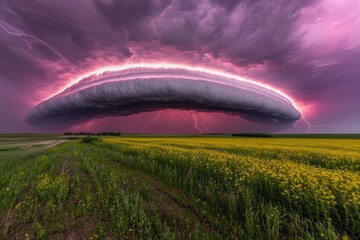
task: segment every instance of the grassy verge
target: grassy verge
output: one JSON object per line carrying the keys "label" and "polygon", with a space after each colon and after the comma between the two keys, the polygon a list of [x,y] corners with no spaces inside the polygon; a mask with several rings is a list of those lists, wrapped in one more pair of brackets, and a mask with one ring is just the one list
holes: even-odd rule
{"label": "grassy verge", "polygon": [[78,239],[93,239],[116,238],[147,239],[151,238],[170,239],[180,239],[187,238],[198,239],[220,238],[219,232],[212,226],[211,222],[197,213],[181,193],[174,188],[151,177],[147,174],[139,170],[123,164],[121,159],[115,159],[116,152],[108,148],[106,144],[82,144],[78,142],[68,142],[41,153],[20,158],[17,164],[12,164],[7,170],[10,174],[2,173],[1,190],[1,222],[2,238],[7,239],[42,239],[46,238],[55,239],[73,238]]}

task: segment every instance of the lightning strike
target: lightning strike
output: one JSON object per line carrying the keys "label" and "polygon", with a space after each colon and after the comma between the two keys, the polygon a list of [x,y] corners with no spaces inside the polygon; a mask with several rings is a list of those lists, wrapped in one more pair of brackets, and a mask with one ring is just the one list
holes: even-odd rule
{"label": "lightning strike", "polygon": [[304,116],[303,114],[302,117],[303,121],[307,124],[307,134],[309,134],[310,133],[312,128],[314,128],[325,127],[334,125],[334,123],[324,124],[315,125],[308,121]]}
{"label": "lightning strike", "polygon": [[[42,40],[32,35],[28,34],[27,34],[18,30],[17,31],[19,32],[13,32],[8,30],[4,25],[0,24],[0,26],[7,34],[18,37],[27,37],[32,39],[36,41],[37,42],[41,43],[51,50],[54,53],[60,57],[64,62],[68,63],[68,60],[67,60],[57,51],[50,45]],[[25,39],[20,39],[26,42],[29,48],[30,50],[31,48],[31,46],[29,42]]]}
{"label": "lightning strike", "polygon": [[23,40],[27,45],[30,51],[32,49],[31,44],[28,42],[30,41],[28,41],[24,39]]}
{"label": "lightning strike", "polygon": [[204,129],[203,131],[199,126],[199,122],[196,116],[192,111],[191,114],[192,119],[193,117],[194,122],[194,126],[192,130],[193,131],[196,129],[197,130],[201,133],[204,133]]}
{"label": "lightning strike", "polygon": [[209,130],[203,122],[200,122],[200,123],[205,131],[208,132],[209,132]]}
{"label": "lightning strike", "polygon": [[160,111],[156,114],[155,118],[154,118],[148,122],[147,122],[142,131],[144,133],[146,129],[149,125],[153,125],[157,123],[158,121],[159,116],[161,113],[161,111]]}

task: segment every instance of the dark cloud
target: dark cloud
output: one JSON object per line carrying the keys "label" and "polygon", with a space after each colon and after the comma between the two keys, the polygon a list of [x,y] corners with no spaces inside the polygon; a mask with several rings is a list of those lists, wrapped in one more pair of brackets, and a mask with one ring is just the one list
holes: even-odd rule
{"label": "dark cloud", "polygon": [[[37,125],[52,124],[59,125],[68,122],[72,123],[106,116],[126,116],[138,113],[173,108],[171,109],[193,110],[208,112],[222,112],[234,115],[241,115],[253,120],[262,120],[268,122],[273,120],[283,122],[293,122],[300,119],[301,115],[287,99],[268,89],[249,83],[224,78],[220,76],[198,73],[180,69],[134,69],[117,72],[111,76],[106,76],[99,79],[85,80],[60,94],[37,105],[29,114],[27,120],[31,124]],[[189,78],[192,75],[196,77]]]}
{"label": "dark cloud", "polygon": [[181,6],[180,1],[175,3],[165,11],[159,20],[158,25],[160,37],[160,41],[165,44],[180,46],[185,46],[190,49],[196,50],[203,49],[217,57],[221,55],[229,59],[234,63],[241,66],[268,61],[282,64],[289,55],[296,50],[296,40],[289,37],[293,30],[298,16],[302,9],[310,5],[311,1],[304,1],[294,2],[283,0],[285,1],[215,1],[213,5],[206,1],[196,1],[196,7],[192,7],[184,10]]}
{"label": "dark cloud", "polygon": [[[24,116],[30,105],[47,98],[79,76],[100,67],[138,62],[172,62],[203,66],[219,69],[262,81],[285,91],[306,108],[314,109],[305,113],[320,122],[329,122],[327,118],[333,118],[336,113],[347,118],[353,113],[358,116],[359,111],[356,104],[350,104],[359,100],[358,94],[354,94],[353,88],[358,86],[360,71],[357,65],[360,58],[360,44],[358,40],[360,25],[360,2],[350,0],[342,1],[323,0],[319,1],[309,0],[300,1],[274,0],[123,0],[85,0],[73,1],[55,0],[51,1],[41,0],[28,1],[22,0],[0,0],[0,87],[8,85],[17,87],[28,94],[22,95],[15,90],[12,94],[2,95],[0,101],[5,102],[20,99],[24,103],[19,110]],[[359,126],[355,122],[348,128],[360,131]],[[9,116],[7,108],[2,108],[1,116]],[[6,126],[1,126],[0,131],[8,130]],[[25,123],[18,129],[26,129]],[[336,96],[333,89],[343,89],[336,92]]]}
{"label": "dark cloud", "polygon": [[[6,45],[0,45],[0,55],[5,57],[0,57],[0,75],[4,77],[4,79],[11,80],[16,82],[20,84],[26,82],[25,76],[38,77],[45,75],[45,71],[34,62],[32,58],[24,51],[18,51],[15,49]],[[19,70],[22,72],[19,74]],[[24,44],[26,43],[21,43]]]}
{"label": "dark cloud", "polygon": [[[13,16],[16,16],[16,20],[14,23],[13,19],[2,19],[15,28],[14,31],[22,31],[37,38],[42,39],[63,55],[66,59],[75,60],[89,56],[89,51],[92,47],[93,41],[87,37],[82,28],[75,23],[71,16],[70,16],[65,12],[60,12],[49,4],[45,4],[37,1],[24,1],[17,0],[13,1],[6,1],[5,5],[8,11],[11,11]],[[53,61],[60,60],[58,55],[54,54],[54,51],[53,51],[43,44],[36,43],[34,47],[37,52],[41,53],[43,58],[47,58]],[[27,38],[30,41],[35,39]]]}

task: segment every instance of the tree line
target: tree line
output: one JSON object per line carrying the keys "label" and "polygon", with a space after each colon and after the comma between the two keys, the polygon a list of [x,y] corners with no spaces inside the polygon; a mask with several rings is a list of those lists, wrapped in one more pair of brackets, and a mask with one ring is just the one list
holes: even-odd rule
{"label": "tree line", "polygon": [[70,136],[75,135],[85,135],[102,136],[121,136],[121,132],[100,132],[96,133],[90,132],[64,132],[64,135]]}

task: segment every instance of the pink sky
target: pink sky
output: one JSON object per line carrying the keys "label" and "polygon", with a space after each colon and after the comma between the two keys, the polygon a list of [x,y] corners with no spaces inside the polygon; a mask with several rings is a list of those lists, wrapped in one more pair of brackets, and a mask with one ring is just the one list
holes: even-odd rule
{"label": "pink sky", "polygon": [[[259,82],[280,90],[292,98],[301,108],[303,115],[313,126],[310,132],[333,133],[360,133],[360,67],[360,2],[356,0],[289,1],[285,0],[236,1],[204,0],[154,1],[142,0],[104,1],[100,0],[86,1],[50,1],[40,0],[32,2],[0,0],[0,132],[17,132],[62,131],[69,130],[141,132],[146,124],[156,118],[158,111],[122,117],[103,117],[69,127],[59,127],[52,129],[36,128],[25,123],[25,115],[37,104],[79,80],[83,76],[104,67],[134,64],[154,64],[158,63],[179,64],[219,71]],[[244,119],[240,116],[232,116],[222,113],[187,111],[169,109],[162,112],[158,117],[158,122],[147,127],[144,132],[151,133],[242,132],[247,131],[304,133],[308,131],[308,124],[302,118],[289,128],[266,123],[257,123]],[[195,121],[195,115],[202,126],[201,131],[194,127]]]}

